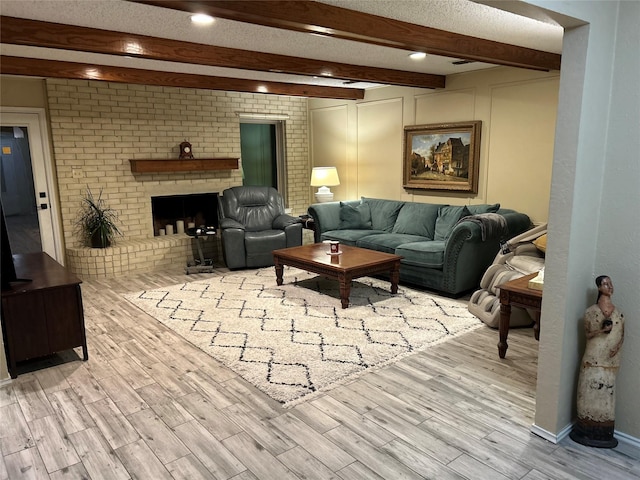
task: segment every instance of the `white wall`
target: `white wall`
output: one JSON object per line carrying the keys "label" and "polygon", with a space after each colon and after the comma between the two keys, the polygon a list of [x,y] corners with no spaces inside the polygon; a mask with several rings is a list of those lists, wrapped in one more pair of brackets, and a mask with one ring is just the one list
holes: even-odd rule
{"label": "white wall", "polygon": [[620,9],[614,63],[610,118],[607,139],[607,162],[604,174],[602,202],[603,213],[598,235],[595,273],[610,273],[615,281],[616,291],[614,299],[625,314],[627,325],[622,366],[618,383],[618,404],[617,413],[619,429],[640,439],[640,415],[638,411],[640,391],[640,301],[638,294],[640,290],[640,147],[640,89],[638,85],[640,74],[640,2],[624,2]]}
{"label": "white wall", "polygon": [[339,174],[341,185],[330,188],[336,198],[344,198],[346,189],[345,185],[349,183],[346,175],[347,169],[348,147],[347,134],[348,130],[347,123],[347,110],[345,105],[339,105],[335,107],[331,107],[310,112],[309,117],[310,156],[312,165],[317,167],[330,166],[336,166],[343,175]]}
{"label": "white wall", "polygon": [[637,407],[640,396],[640,323],[637,316],[640,311],[640,212],[640,180],[638,127],[640,123],[640,97],[637,81],[640,71],[639,45],[640,3],[610,1],[574,2],[530,0],[529,3],[585,21],[588,25],[565,31],[551,194],[549,228],[539,361],[536,416],[534,430],[553,438],[567,433],[575,413],[575,389],[584,340],[581,318],[586,307],[596,300],[594,278],[601,274],[610,275],[616,288],[614,303],[626,316],[626,331],[620,371],[617,380],[616,429],[624,436],[640,438],[640,412]]}
{"label": "white wall", "polygon": [[[496,203],[528,214],[534,222],[547,222],[559,76],[558,72],[539,72],[506,67],[449,76],[446,89],[433,90],[397,87],[385,87],[367,91],[363,100],[356,101],[309,99],[311,162],[313,166],[334,165],[338,167],[342,185],[333,189],[336,200],[356,199],[363,196],[426,202],[459,204]],[[478,194],[402,189],[404,126],[468,121],[482,120],[479,186]]]}
{"label": "white wall", "polygon": [[403,138],[403,131],[396,127],[403,122],[403,98],[391,98],[358,103],[356,106],[357,116],[357,191],[359,196],[378,198],[399,198],[403,195],[402,182],[402,168],[396,168],[392,159],[396,158],[402,146]]}

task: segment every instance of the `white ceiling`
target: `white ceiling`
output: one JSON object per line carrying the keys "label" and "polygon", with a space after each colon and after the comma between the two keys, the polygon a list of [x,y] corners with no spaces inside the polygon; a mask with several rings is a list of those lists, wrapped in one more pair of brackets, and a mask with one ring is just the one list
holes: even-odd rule
{"label": "white ceiling", "polygon": [[[189,13],[119,0],[0,0],[0,14],[8,16],[132,33],[239,49],[399,70],[445,75],[492,67],[493,65],[476,62],[457,66],[452,64],[455,59],[431,55],[421,61],[414,61],[408,58],[409,51],[222,19],[207,27],[197,27],[190,22]],[[554,53],[561,53],[563,28],[550,21],[538,21],[468,0],[319,0],[323,3],[453,32]],[[206,66],[14,45],[1,44],[1,55],[37,58],[227,77],[333,86],[345,86],[344,80]],[[378,85],[372,83],[358,82],[346,86],[357,88],[370,88]],[[505,0],[502,4],[518,2],[514,0]]]}

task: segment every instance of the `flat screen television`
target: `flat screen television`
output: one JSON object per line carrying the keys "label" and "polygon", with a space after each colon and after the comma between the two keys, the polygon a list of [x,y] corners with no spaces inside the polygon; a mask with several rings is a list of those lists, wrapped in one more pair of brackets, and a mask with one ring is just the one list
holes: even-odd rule
{"label": "flat screen television", "polygon": [[4,212],[1,201],[0,202],[1,236],[1,242],[0,246],[1,250],[1,281],[2,289],[9,288],[11,283],[18,280],[15,268],[5,220]]}

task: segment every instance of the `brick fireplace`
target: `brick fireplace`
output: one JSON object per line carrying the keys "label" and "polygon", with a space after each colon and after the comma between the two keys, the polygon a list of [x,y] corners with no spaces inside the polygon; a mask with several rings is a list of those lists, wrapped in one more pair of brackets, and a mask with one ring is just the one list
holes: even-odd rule
{"label": "brick fireplace", "polygon": [[181,233],[182,229],[187,230],[189,226],[196,227],[204,226],[218,228],[217,210],[218,192],[208,193],[180,195],[156,196],[151,197],[152,220],[154,236],[166,235],[168,226],[176,233]]}
{"label": "brick fireplace", "polygon": [[[307,102],[306,98],[258,94],[61,79],[46,79],[46,84],[66,256],[66,265],[81,278],[96,278],[165,269],[184,269],[188,258],[193,255],[193,239],[186,234],[158,236],[160,226],[153,226],[151,197],[213,193],[242,184],[242,171],[238,169],[168,172],[162,169],[152,172],[132,171],[131,160],[178,160],[180,143],[186,139],[192,144],[195,159],[240,158],[240,122],[237,112],[263,114],[286,114],[286,141],[289,206],[295,215],[306,212],[311,191],[308,185],[309,174]],[[88,186],[94,192],[102,191],[108,206],[118,211],[122,235],[108,249],[93,249],[83,246],[74,228],[82,197]],[[184,220],[175,216],[160,222],[172,223],[177,232],[177,220],[183,220],[186,227],[192,214],[184,214]],[[213,257],[217,264],[223,265],[219,251]],[[219,249],[219,240],[215,235],[213,243]]]}
{"label": "brick fireplace", "polygon": [[205,258],[214,260],[216,264],[223,265],[220,241],[217,235],[204,237],[199,240],[189,235],[189,226],[218,226],[217,212],[218,192],[166,195],[153,195],[148,198],[149,208],[147,221],[154,234],[148,238],[130,239],[118,239],[112,247],[105,249],[98,249],[83,247],[75,247],[67,248],[68,266],[82,278],[92,278],[150,271],[162,269],[182,269],[199,257],[196,241],[200,241]]}

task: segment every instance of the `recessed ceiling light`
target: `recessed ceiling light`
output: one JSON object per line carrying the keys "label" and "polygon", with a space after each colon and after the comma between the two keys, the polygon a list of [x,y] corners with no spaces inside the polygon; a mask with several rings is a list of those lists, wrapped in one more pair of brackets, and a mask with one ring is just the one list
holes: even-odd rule
{"label": "recessed ceiling light", "polygon": [[204,14],[195,14],[190,17],[192,22],[195,24],[204,26],[209,25],[211,25],[215,20],[214,18],[208,15]]}
{"label": "recessed ceiling light", "polygon": [[422,52],[414,52],[409,55],[409,57],[413,60],[421,60],[425,58],[426,58],[426,53]]}

